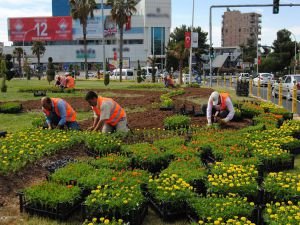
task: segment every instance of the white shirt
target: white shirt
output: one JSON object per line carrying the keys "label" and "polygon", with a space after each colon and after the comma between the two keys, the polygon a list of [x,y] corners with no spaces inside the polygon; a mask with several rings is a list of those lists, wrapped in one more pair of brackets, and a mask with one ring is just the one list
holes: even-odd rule
{"label": "white shirt", "polygon": [[[229,112],[229,113],[225,119],[223,120],[226,122],[228,122],[233,119],[235,113],[233,104],[229,96],[226,100],[226,107]],[[213,100],[211,95],[208,101],[207,110],[207,116],[208,124],[211,124],[212,110],[213,104]],[[216,106],[219,107],[220,107],[220,105]],[[221,100],[222,102],[222,97]]]}

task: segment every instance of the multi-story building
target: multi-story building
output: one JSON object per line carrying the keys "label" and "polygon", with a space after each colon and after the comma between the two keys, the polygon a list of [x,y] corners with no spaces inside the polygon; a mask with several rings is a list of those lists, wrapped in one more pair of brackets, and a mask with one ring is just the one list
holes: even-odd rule
{"label": "multi-story building", "polygon": [[242,13],[239,11],[230,11],[226,11],[223,16],[222,29],[222,47],[228,47],[246,45],[248,44],[248,40],[251,39],[253,40],[255,44],[260,41],[261,29],[261,15],[257,13]]}
{"label": "multi-story building", "polygon": [[[157,59],[157,66],[164,68],[166,55],[165,48],[168,44],[171,26],[171,0],[139,0],[136,6],[137,11],[131,18],[130,29],[124,30],[123,63],[124,67],[137,67],[138,59],[143,66],[147,64],[148,57],[155,55]],[[118,65],[118,61],[114,59],[119,57],[119,36],[118,29],[110,14],[111,6],[107,5],[105,0],[104,1],[104,17],[102,17],[102,9],[101,0],[96,0],[97,8],[94,12],[94,18],[89,18],[87,30],[87,52],[89,67],[90,68],[95,64],[102,64],[104,60],[103,53],[103,49],[105,49],[105,57],[111,64]],[[83,70],[84,66],[83,37],[81,23],[77,20],[72,20],[72,38],[67,40],[46,41],[46,51],[41,59],[41,63],[47,63],[48,57],[52,57],[54,62],[61,65],[65,68],[70,64],[75,65],[79,65]],[[25,23],[22,24],[22,17],[18,23],[9,24],[9,34],[12,27],[25,36],[17,40],[13,40],[13,45],[4,49],[4,53],[12,53],[15,47],[24,47],[24,49],[33,64],[37,62],[36,58],[31,55],[32,40],[27,40],[30,35],[31,30],[36,29],[34,25],[27,30],[21,29]],[[69,0],[52,0],[52,11],[53,17],[59,18],[63,16],[70,16],[70,9]],[[60,32],[67,26],[65,21],[61,20]],[[45,33],[45,25],[38,30]],[[104,30],[102,24],[102,20],[104,20]],[[36,21],[40,18],[32,18]],[[48,25],[49,30],[51,25]]]}

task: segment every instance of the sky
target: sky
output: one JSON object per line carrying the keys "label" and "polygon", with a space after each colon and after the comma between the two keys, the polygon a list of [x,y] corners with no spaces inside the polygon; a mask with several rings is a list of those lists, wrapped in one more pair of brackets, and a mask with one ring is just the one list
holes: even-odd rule
{"label": "sky", "polygon": [[[265,8],[234,8],[243,12],[257,12],[262,14],[262,30],[261,41],[262,45],[271,45],[276,38],[276,32],[281,29],[285,28],[291,31],[295,36],[298,42],[300,41],[300,7],[280,7],[280,13],[276,15],[272,14],[272,7],[267,7]],[[0,42],[4,42],[6,46],[9,45],[7,31],[7,17],[23,17],[46,16],[51,16],[52,11],[51,6],[52,0],[33,0],[29,1],[11,0],[0,0]],[[204,31],[208,32],[209,28],[209,9],[211,5],[224,5],[228,4],[232,5],[243,4],[272,4],[274,0],[195,0],[195,17],[194,26],[200,26]],[[172,0],[172,29],[183,24],[191,25],[192,21],[192,6],[193,0]],[[222,16],[226,8],[220,9],[213,9],[213,33],[212,37],[214,46],[221,46],[221,30]],[[280,0],[280,3],[289,3],[300,4],[300,0]]]}

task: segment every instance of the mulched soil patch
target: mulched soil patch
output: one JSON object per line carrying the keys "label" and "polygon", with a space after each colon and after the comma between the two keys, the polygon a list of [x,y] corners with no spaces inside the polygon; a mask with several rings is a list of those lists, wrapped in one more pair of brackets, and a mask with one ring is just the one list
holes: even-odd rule
{"label": "mulched soil patch", "polygon": [[32,163],[20,171],[14,174],[6,176],[0,175],[0,206],[6,206],[6,204],[11,203],[11,199],[16,198],[16,192],[17,192],[25,187],[27,187],[39,182],[42,180],[45,180],[46,175],[49,173],[44,166],[50,162],[59,160],[67,156],[74,158],[84,157],[86,154],[84,150],[83,151],[84,145],[77,145],[69,149],[63,150],[52,156],[44,158],[34,163]]}

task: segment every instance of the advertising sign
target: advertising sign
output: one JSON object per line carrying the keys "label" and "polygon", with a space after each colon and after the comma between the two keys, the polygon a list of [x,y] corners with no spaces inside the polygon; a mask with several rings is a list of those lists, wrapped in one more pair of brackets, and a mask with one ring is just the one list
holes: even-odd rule
{"label": "advertising sign", "polygon": [[36,40],[53,41],[72,40],[72,17],[68,16],[63,17],[51,17],[21,18],[8,18],[8,27],[9,41],[32,41]]}
{"label": "advertising sign", "polygon": [[[119,59],[115,60],[113,58],[109,58],[108,60],[109,64],[111,67],[111,69],[115,69],[119,68]],[[123,68],[125,69],[129,69],[130,67],[130,58],[123,58]]]}
{"label": "advertising sign", "polygon": [[192,35],[192,48],[198,48],[198,32],[193,32]]}

